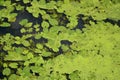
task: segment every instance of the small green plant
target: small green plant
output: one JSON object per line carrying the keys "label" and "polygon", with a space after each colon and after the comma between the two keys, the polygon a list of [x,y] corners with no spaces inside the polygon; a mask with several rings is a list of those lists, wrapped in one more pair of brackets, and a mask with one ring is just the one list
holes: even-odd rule
{"label": "small green plant", "polygon": [[[9,32],[5,34],[0,34],[0,79],[3,80],[118,80],[120,77],[120,38],[120,27],[117,23],[120,19],[119,15],[120,13],[119,6],[120,8],[120,1],[118,0],[110,1],[112,0],[57,0],[59,1],[51,0],[22,0],[8,1],[0,0],[0,15],[1,13],[0,22],[0,28],[11,27],[12,29],[11,23],[14,22],[17,18],[18,13],[26,11],[27,13],[31,14],[33,18],[37,19],[42,18],[40,22],[33,23],[30,19],[24,18],[17,23],[22,26],[19,31],[20,31],[21,36],[17,35],[13,35]],[[78,24],[80,18],[83,20],[84,26],[81,30]],[[116,23],[112,24],[112,23],[105,21],[108,19],[115,21]]]}

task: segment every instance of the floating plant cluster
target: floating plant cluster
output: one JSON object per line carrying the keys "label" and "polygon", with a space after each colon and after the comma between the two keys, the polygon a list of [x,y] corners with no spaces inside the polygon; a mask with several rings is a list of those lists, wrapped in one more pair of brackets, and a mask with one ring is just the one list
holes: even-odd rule
{"label": "floating plant cluster", "polygon": [[0,80],[116,80],[120,79],[120,0],[0,0]]}

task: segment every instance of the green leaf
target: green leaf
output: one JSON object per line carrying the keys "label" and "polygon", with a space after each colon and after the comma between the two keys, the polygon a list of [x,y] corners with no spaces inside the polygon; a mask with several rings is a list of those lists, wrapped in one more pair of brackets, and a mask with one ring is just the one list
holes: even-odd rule
{"label": "green leaf", "polygon": [[16,7],[16,10],[23,10],[24,8],[24,6],[21,6],[19,3],[18,6],[14,6]]}
{"label": "green leaf", "polygon": [[10,27],[10,23],[4,22],[1,24],[0,25],[0,26],[5,27]]}
{"label": "green leaf", "polygon": [[50,2],[46,4],[46,8],[48,9],[52,9],[56,8],[55,4],[57,3],[54,1],[50,1]]}
{"label": "green leaf", "polygon": [[43,49],[43,45],[38,43],[37,45],[36,43],[36,47],[39,49]]}
{"label": "green leaf", "polygon": [[8,66],[5,62],[3,65],[4,68],[8,67]]}
{"label": "green leaf", "polygon": [[17,54],[17,53],[13,51],[14,52],[8,52],[8,56],[7,54],[4,59],[6,61],[24,61],[26,57],[20,54]]}
{"label": "green leaf", "polygon": [[6,75],[7,76],[11,74],[11,70],[9,68],[5,68],[3,71],[3,75]]}
{"label": "green leaf", "polygon": [[25,49],[23,50],[22,51],[23,54],[28,54],[29,52],[29,50]]}
{"label": "green leaf", "polygon": [[47,51],[43,52],[42,51],[42,56],[47,57],[51,56],[53,54],[50,52],[45,52]]}
{"label": "green leaf", "polygon": [[15,43],[17,44],[21,44],[21,40],[19,36],[16,36],[15,39]]}
{"label": "green leaf", "polygon": [[3,50],[7,51],[5,50],[11,50],[12,47],[9,45],[5,45],[7,46],[4,46]]}
{"label": "green leaf", "polygon": [[40,17],[39,16],[39,13],[35,12],[33,12],[33,16],[36,18]]}
{"label": "green leaf", "polygon": [[38,24],[34,25],[35,30],[36,29],[40,27],[39,26],[41,25]]}
{"label": "green leaf", "polygon": [[58,26],[50,28],[50,31],[45,30],[47,31],[44,30],[44,33],[41,34],[42,36],[43,37],[49,40],[48,41],[46,44],[46,46],[47,46],[52,49],[56,52],[59,51],[59,48],[61,44],[60,42],[62,38],[64,35],[61,36],[59,35],[58,34],[59,31],[62,31],[62,28],[64,31],[64,28]]}
{"label": "green leaf", "polygon": [[35,39],[40,39],[41,38],[41,34],[39,33],[35,35]]}
{"label": "green leaf", "polygon": [[10,62],[9,67],[14,68],[18,68],[18,63],[11,63]]}
{"label": "green leaf", "polygon": [[16,44],[21,44],[21,42],[19,41],[15,41]]}
{"label": "green leaf", "polygon": [[19,54],[23,53],[24,48],[20,47],[16,47],[18,48],[15,48],[15,51],[18,55]]}
{"label": "green leaf", "polygon": [[19,80],[19,76],[15,74],[11,74],[8,79],[9,80],[14,80],[18,79]]}
{"label": "green leaf", "polygon": [[30,2],[30,0],[23,0],[23,1],[25,4]]}
{"label": "green leaf", "polygon": [[49,19],[50,24],[53,25],[58,25],[58,21],[55,19]]}
{"label": "green leaf", "polygon": [[26,33],[27,32],[31,33],[33,30],[33,28],[31,28],[27,29]]}
{"label": "green leaf", "polygon": [[27,24],[28,22],[28,20],[26,19],[24,19],[20,21],[19,24],[23,26]]}
{"label": "green leaf", "polygon": [[30,62],[29,61],[25,61],[24,64],[24,66],[29,66]]}
{"label": "green leaf", "polygon": [[15,22],[17,14],[18,13],[10,13],[10,16],[8,16],[8,21],[11,22]]}
{"label": "green leaf", "polygon": [[45,5],[46,3],[46,1],[45,0],[41,0],[39,1],[41,5]]}
{"label": "green leaf", "polygon": [[27,27],[27,28],[32,26],[33,23],[32,22],[30,23],[25,24],[24,28],[25,27]]}
{"label": "green leaf", "polygon": [[50,19],[50,15],[46,14],[45,14],[42,16],[43,20]]}
{"label": "green leaf", "polygon": [[49,40],[47,44],[46,45],[51,48],[56,52],[59,51],[59,48],[61,44],[60,42],[56,37],[56,40]]}
{"label": "green leaf", "polygon": [[25,40],[24,39],[21,43],[25,46],[27,47],[31,45],[30,44],[29,41]]}
{"label": "green leaf", "polygon": [[4,1],[2,0],[0,0],[0,5],[3,5],[4,3]]}
{"label": "green leaf", "polygon": [[49,23],[45,21],[43,21],[41,25],[42,25],[43,28],[48,28],[49,27]]}
{"label": "green leaf", "polygon": [[34,52],[37,53],[42,53],[42,50],[40,49],[35,49]]}
{"label": "green leaf", "polygon": [[65,51],[69,50],[69,47],[66,45],[62,45],[61,47],[63,51]]}
{"label": "green leaf", "polygon": [[71,80],[81,80],[80,76],[79,75],[80,72],[78,71],[74,71],[76,72],[71,73],[69,77]]}
{"label": "green leaf", "polygon": [[36,56],[38,57],[35,57],[29,60],[31,61],[28,62],[33,63],[34,63],[39,66],[44,63],[44,59],[40,56]]}
{"label": "green leaf", "polygon": [[22,75],[27,76],[31,76],[30,69],[30,67],[24,67],[21,73]]}
{"label": "green leaf", "polygon": [[31,69],[33,73],[39,73],[41,69],[40,67],[36,66],[31,66]]}
{"label": "green leaf", "polygon": [[64,0],[65,5],[66,4],[69,4],[70,0]]}
{"label": "green leaf", "polygon": [[27,59],[30,59],[34,57],[34,56],[30,51],[27,55]]}
{"label": "green leaf", "polygon": [[20,37],[18,36],[15,37],[16,40],[20,40]]}
{"label": "green leaf", "polygon": [[41,30],[38,28],[35,29],[36,33],[37,32]]}

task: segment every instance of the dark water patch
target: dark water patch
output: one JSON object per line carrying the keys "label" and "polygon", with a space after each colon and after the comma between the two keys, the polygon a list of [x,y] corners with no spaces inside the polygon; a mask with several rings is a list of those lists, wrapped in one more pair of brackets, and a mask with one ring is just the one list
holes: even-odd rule
{"label": "dark water patch", "polygon": [[63,51],[61,47],[60,46],[58,54],[63,54]]}
{"label": "dark water patch", "polygon": [[0,27],[0,35],[4,35],[8,33],[9,33],[14,36],[21,36],[23,34],[21,34],[19,29],[13,29],[10,27]]}
{"label": "dark water patch", "polygon": [[[8,27],[0,26],[0,35],[5,35],[3,34],[9,33],[15,36],[21,36],[24,34],[21,34],[20,29],[24,27],[25,26],[21,26],[19,23],[21,20],[26,19],[29,21],[27,22],[32,22],[33,23],[32,28],[33,26],[33,25],[37,24],[41,24],[42,20],[42,17],[40,16],[37,18],[35,18],[32,14],[27,11],[23,11],[19,12],[14,23],[13,21],[11,24],[12,25]],[[4,18],[4,21],[6,22],[9,20],[6,18]],[[41,29],[40,28],[40,30],[41,30]],[[34,32],[35,32],[35,31],[34,30]]]}
{"label": "dark water patch", "polygon": [[58,23],[59,21],[58,25],[63,26],[68,26],[66,25],[70,22],[69,21],[66,16],[65,14],[57,13],[59,16],[59,18]]}
{"label": "dark water patch", "polygon": [[3,69],[1,67],[0,70],[0,80],[4,78],[5,77],[2,73]]}
{"label": "dark water patch", "polygon": [[3,73],[2,75],[3,67],[3,56],[0,55],[0,79],[4,78]]}
{"label": "dark water patch", "polygon": [[84,21],[86,25],[87,24],[91,25],[90,22],[91,21],[95,23],[96,24],[97,24],[97,20],[93,20],[95,19],[91,16],[90,16]]}
{"label": "dark water patch", "polygon": [[66,73],[65,75],[67,80],[72,80],[69,78],[69,74]]}
{"label": "dark water patch", "polygon": [[67,40],[63,40],[62,39],[61,44],[70,45],[73,43]]}
{"label": "dark water patch", "polygon": [[79,20],[78,18],[78,23],[76,27],[78,29],[82,30],[84,27],[84,21],[80,18]]}
{"label": "dark water patch", "polygon": [[[16,17],[16,21],[11,23],[11,26],[8,27],[0,26],[0,35],[5,35],[3,34],[9,33],[15,36],[21,36],[20,29],[24,26],[22,26],[18,23],[23,19],[28,18],[30,22],[31,21],[35,21],[31,16],[31,15],[26,12],[22,12],[17,14],[19,15]],[[4,21],[7,22],[7,18],[5,18]]]}
{"label": "dark water patch", "polygon": [[42,37],[39,39],[38,39],[33,38],[33,40],[35,44],[40,43],[42,43],[43,44],[48,42],[48,40]]}
{"label": "dark water patch", "polygon": [[108,19],[108,18],[104,20],[104,22],[108,22],[114,25],[118,23],[117,21],[110,19]]}
{"label": "dark water patch", "polygon": [[6,8],[6,6],[1,5],[3,6],[1,6],[0,4],[0,10]]}
{"label": "dark water patch", "polygon": [[16,21],[11,24],[11,27],[17,29],[21,28],[22,27],[19,23],[21,20],[26,19],[29,21],[27,22],[32,22],[33,24],[33,25],[37,23],[40,24],[42,21],[42,17],[40,16],[37,18],[35,18],[32,14],[25,10],[25,11],[18,13],[18,16],[16,17]]}
{"label": "dark water patch", "polygon": [[117,24],[120,28],[120,20],[118,20]]}
{"label": "dark water patch", "polygon": [[84,29],[84,24],[85,24],[82,18],[85,16],[81,14],[79,15],[78,16],[78,23],[76,27],[74,28],[82,30],[83,27]]}

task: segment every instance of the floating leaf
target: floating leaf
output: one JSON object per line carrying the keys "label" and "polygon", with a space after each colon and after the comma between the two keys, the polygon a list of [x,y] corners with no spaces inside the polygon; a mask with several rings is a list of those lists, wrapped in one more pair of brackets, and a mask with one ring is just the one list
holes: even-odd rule
{"label": "floating leaf", "polygon": [[59,48],[61,44],[59,40],[56,38],[56,40],[49,40],[48,43],[46,43],[47,46],[51,48],[56,52],[59,51]]}
{"label": "floating leaf", "polygon": [[65,5],[66,4],[69,4],[70,0],[64,0]]}
{"label": "floating leaf", "polygon": [[3,75],[6,75],[7,76],[11,74],[11,70],[9,68],[5,68],[3,71]]}
{"label": "floating leaf", "polygon": [[65,51],[69,50],[69,47],[66,45],[62,45],[61,47],[63,51]]}
{"label": "floating leaf", "polygon": [[15,22],[17,14],[18,13],[11,13],[9,17],[8,16],[8,21],[11,22]]}
{"label": "floating leaf", "polygon": [[7,67],[9,66],[5,63],[4,62],[3,67]]}
{"label": "floating leaf", "polygon": [[49,23],[45,21],[43,21],[41,25],[42,25],[43,28],[48,28],[49,27]]}
{"label": "floating leaf", "polygon": [[16,80],[16,79],[20,80],[18,79],[19,77],[19,76],[15,74],[11,74],[8,79],[9,80]]}
{"label": "floating leaf", "polygon": [[53,54],[50,52],[42,52],[42,56],[47,57],[51,56]]}
{"label": "floating leaf", "polygon": [[32,53],[29,52],[27,55],[27,59],[30,59],[34,57]]}
{"label": "floating leaf", "polygon": [[37,32],[41,30],[38,28],[35,29],[36,33]]}
{"label": "floating leaf", "polygon": [[51,1],[51,2],[46,4],[46,8],[48,9],[52,9],[56,8],[55,4],[57,3],[55,1]]}
{"label": "floating leaf", "polygon": [[39,13],[35,12],[34,11],[33,15],[36,19],[37,18],[39,17]]}
{"label": "floating leaf", "polygon": [[30,23],[25,24],[25,28],[26,26],[27,28],[32,26],[33,23],[32,22]]}
{"label": "floating leaf", "polygon": [[1,24],[0,25],[0,26],[5,27],[10,27],[10,23],[4,22]]}
{"label": "floating leaf", "polygon": [[21,44],[21,42],[19,41],[15,41],[16,44]]}
{"label": "floating leaf", "polygon": [[37,53],[42,53],[42,50],[38,49],[35,49],[34,52]]}
{"label": "floating leaf", "polygon": [[58,21],[55,19],[49,19],[50,24],[53,25],[58,25]]}
{"label": "floating leaf", "polygon": [[36,43],[36,47],[39,49],[43,49],[43,45],[38,43],[37,45]]}
{"label": "floating leaf", "polygon": [[11,63],[10,62],[9,67],[13,68],[17,68],[18,67],[18,63]]}
{"label": "floating leaf", "polygon": [[29,50],[25,49],[21,51],[24,51],[21,53],[25,54],[28,54],[29,52]]}
{"label": "floating leaf", "polygon": [[77,71],[76,71],[72,73],[71,73],[69,77],[71,80],[81,80],[80,76],[78,75],[81,74]]}
{"label": "floating leaf", "polygon": [[41,25],[38,24],[34,25],[35,30],[36,29],[40,27],[39,26]]}
{"label": "floating leaf", "polygon": [[20,21],[19,24],[23,26],[27,24],[28,22],[28,20],[26,19],[24,19]]}
{"label": "floating leaf", "polygon": [[14,7],[16,7],[16,10],[23,10],[24,8],[24,6],[19,5]]}
{"label": "floating leaf", "polygon": [[18,54],[24,53],[23,52],[24,49],[21,47],[17,47],[16,49],[15,47],[15,52]]}
{"label": "floating leaf", "polygon": [[31,68],[32,72],[36,73],[40,72],[41,68],[37,66],[32,66]]}
{"label": "floating leaf", "polygon": [[18,54],[14,52],[8,52],[8,56],[7,54],[6,57],[3,59],[6,61],[24,61],[26,57],[20,54]]}
{"label": "floating leaf", "polygon": [[40,39],[41,38],[41,34],[39,33],[35,35],[35,39]]}
{"label": "floating leaf", "polygon": [[30,76],[31,75],[30,71],[30,67],[24,67],[22,73],[26,76]]}
{"label": "floating leaf", "polygon": [[27,47],[31,45],[30,44],[29,41],[25,40],[24,39],[21,43],[25,46]]}
{"label": "floating leaf", "polygon": [[40,56],[36,57],[35,57],[29,60],[31,61],[28,62],[33,63],[37,64],[35,65],[40,65],[44,63],[44,61],[42,57]]}
{"label": "floating leaf", "polygon": [[23,0],[23,1],[25,4],[30,2],[30,0]]}
{"label": "floating leaf", "polygon": [[29,66],[30,62],[29,61],[25,61],[24,64],[24,66]]}

